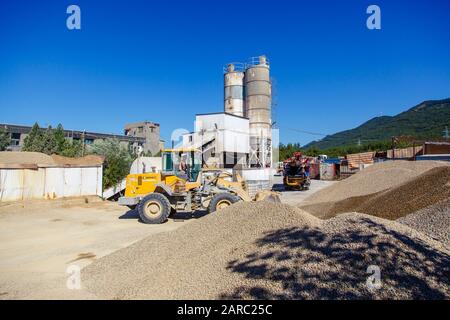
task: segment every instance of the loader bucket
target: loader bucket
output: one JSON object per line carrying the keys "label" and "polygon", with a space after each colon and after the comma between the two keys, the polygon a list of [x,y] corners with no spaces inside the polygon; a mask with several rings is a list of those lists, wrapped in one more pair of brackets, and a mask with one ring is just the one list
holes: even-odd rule
{"label": "loader bucket", "polygon": [[264,191],[259,191],[255,196],[255,201],[263,201],[263,200],[272,202],[276,203],[280,203],[281,202],[280,197],[278,192],[263,190]]}

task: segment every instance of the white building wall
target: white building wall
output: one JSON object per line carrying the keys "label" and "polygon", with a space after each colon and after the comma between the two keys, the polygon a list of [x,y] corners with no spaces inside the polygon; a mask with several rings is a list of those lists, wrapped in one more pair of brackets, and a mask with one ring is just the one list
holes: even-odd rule
{"label": "white building wall", "polygon": [[[215,140],[215,152],[218,153],[228,152],[249,153],[249,119],[238,117],[223,113],[219,114],[197,115],[195,125],[195,133],[183,135],[183,146],[187,147],[190,146],[201,147],[203,143],[207,142],[214,138]],[[192,137],[192,142],[190,141],[190,137]]]}
{"label": "white building wall", "polygon": [[80,195],[96,195],[97,193],[97,183],[93,183],[97,181],[97,168],[95,167],[90,167],[88,168],[80,168],[81,170],[81,180],[80,191]]}
{"label": "white building wall", "polygon": [[50,199],[62,197],[68,197],[94,195],[102,196],[102,166],[74,168],[75,167],[66,168],[60,167],[38,168],[37,170],[31,169],[0,169],[0,201],[11,201],[33,199]]}
{"label": "white building wall", "polygon": [[0,200],[7,199],[3,201],[10,201],[22,198],[23,190],[23,182],[24,170],[2,169],[0,171]]}
{"label": "white building wall", "polygon": [[215,114],[197,115],[195,122],[195,132],[199,132],[203,130],[207,131],[220,130],[227,130],[246,133],[249,133],[249,120],[246,118],[238,117],[224,113],[218,113],[220,114]]}
{"label": "white building wall", "polygon": [[[162,157],[139,157],[132,163],[130,171],[130,174],[146,173],[153,172],[160,172],[162,169]],[[184,144],[184,135],[183,137],[183,146]],[[144,173],[144,169],[145,167],[145,171]]]}
{"label": "white building wall", "polygon": [[45,197],[51,199],[64,196],[64,168],[45,168],[45,189],[44,193]]}
{"label": "white building wall", "polygon": [[25,170],[23,171],[22,194],[23,199],[32,199],[41,197],[44,193],[45,187],[45,168],[38,168],[38,170]]}

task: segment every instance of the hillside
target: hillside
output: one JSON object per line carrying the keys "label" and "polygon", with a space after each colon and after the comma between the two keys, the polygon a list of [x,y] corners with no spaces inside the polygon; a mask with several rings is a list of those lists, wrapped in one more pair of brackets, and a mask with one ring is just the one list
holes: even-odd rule
{"label": "hillside", "polygon": [[406,111],[394,116],[383,116],[374,118],[353,129],[340,132],[327,136],[321,140],[312,142],[304,146],[305,149],[313,147],[320,149],[324,149],[341,146],[356,144],[359,138],[363,143],[369,141],[391,139],[392,136],[405,135],[413,136],[420,138],[442,137],[446,125],[450,128],[450,98],[446,99],[425,101],[414,107]]}

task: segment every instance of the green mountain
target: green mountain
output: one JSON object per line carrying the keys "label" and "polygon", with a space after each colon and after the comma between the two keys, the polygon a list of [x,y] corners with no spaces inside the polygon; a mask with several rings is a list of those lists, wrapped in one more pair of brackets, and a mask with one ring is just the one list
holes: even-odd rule
{"label": "green mountain", "polygon": [[306,149],[310,148],[325,149],[342,146],[356,145],[359,139],[362,144],[373,141],[387,140],[395,136],[405,135],[417,137],[419,139],[442,137],[444,135],[443,131],[447,125],[450,131],[450,98],[446,99],[425,101],[414,107],[406,111],[394,116],[384,116],[376,117],[364,123],[356,128],[336,133],[325,137],[321,140],[311,142],[302,148]]}

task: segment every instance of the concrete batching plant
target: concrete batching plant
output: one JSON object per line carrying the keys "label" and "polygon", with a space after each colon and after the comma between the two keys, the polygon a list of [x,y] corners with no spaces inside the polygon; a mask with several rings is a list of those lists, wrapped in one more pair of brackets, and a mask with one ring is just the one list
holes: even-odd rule
{"label": "concrete batching plant", "polygon": [[255,168],[265,169],[272,167],[272,121],[271,117],[272,99],[269,61],[265,56],[252,58],[246,63],[229,63],[224,69],[224,112],[204,114],[196,114],[195,131],[183,136],[183,147],[193,146],[202,150],[204,165],[226,168],[238,168],[242,169]]}
{"label": "concrete batching plant", "polygon": [[264,56],[251,58],[247,64],[237,63],[228,64],[225,70],[224,79],[224,112],[231,114],[245,117],[249,119],[249,138],[250,150],[248,164],[251,167],[271,167],[272,163],[272,121],[271,117],[272,101],[272,94],[270,76],[270,68],[268,59]]}

